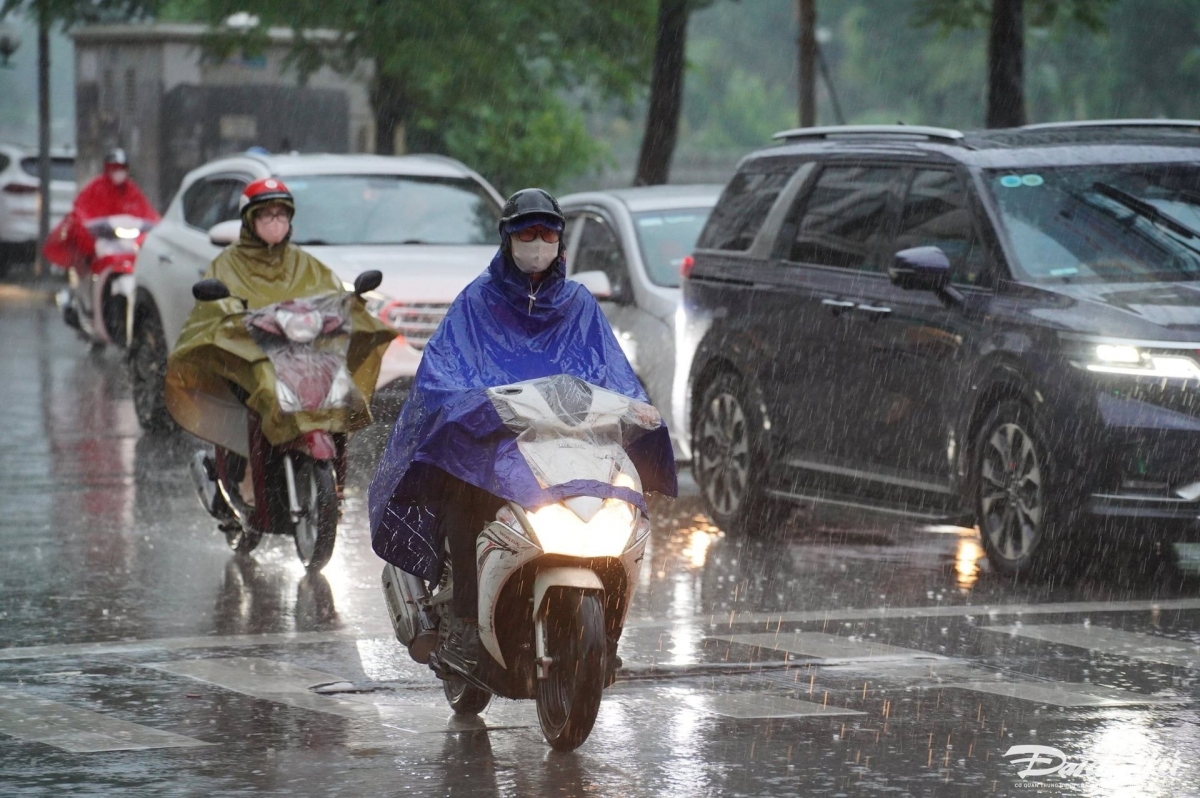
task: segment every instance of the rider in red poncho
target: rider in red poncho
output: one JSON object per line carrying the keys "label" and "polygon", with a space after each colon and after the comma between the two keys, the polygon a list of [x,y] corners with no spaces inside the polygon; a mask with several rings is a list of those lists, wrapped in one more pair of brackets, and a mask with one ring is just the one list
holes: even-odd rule
{"label": "rider in red poncho", "polygon": [[124,150],[118,148],[110,152],[105,159],[103,173],[92,180],[76,196],[72,210],[49,235],[43,253],[47,260],[62,268],[81,267],[93,256],[95,243],[85,226],[89,221],[119,214],[125,214],[154,222],[159,221],[160,216],[129,176],[128,159]]}

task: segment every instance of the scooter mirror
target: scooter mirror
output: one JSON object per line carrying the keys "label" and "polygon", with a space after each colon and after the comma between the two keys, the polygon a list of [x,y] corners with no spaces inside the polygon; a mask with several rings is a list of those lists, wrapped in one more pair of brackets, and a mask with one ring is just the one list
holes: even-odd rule
{"label": "scooter mirror", "polygon": [[360,296],[379,287],[382,282],[383,277],[381,271],[377,270],[370,270],[359,274],[354,281],[354,290],[355,294]]}
{"label": "scooter mirror", "polygon": [[198,282],[193,285],[192,290],[193,297],[198,301],[214,301],[226,298],[230,296],[230,292],[227,286],[219,280],[215,279],[206,279]]}

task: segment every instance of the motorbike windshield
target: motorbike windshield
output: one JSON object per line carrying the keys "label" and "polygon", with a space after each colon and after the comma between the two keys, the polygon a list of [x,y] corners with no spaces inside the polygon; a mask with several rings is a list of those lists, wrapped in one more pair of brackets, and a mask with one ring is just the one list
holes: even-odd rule
{"label": "motorbike windshield", "polygon": [[627,489],[641,497],[642,489],[641,479],[625,448],[638,438],[662,424],[658,410],[649,405],[592,385],[569,375],[557,375],[488,390],[489,399],[507,430],[514,434],[517,448],[542,489],[589,482]]}
{"label": "motorbike windshield", "polygon": [[347,367],[351,328],[350,315],[351,294],[331,294],[279,302],[247,313],[242,322],[254,341],[273,365],[276,383],[275,396],[280,412],[287,413],[365,407],[366,401],[355,385]]}

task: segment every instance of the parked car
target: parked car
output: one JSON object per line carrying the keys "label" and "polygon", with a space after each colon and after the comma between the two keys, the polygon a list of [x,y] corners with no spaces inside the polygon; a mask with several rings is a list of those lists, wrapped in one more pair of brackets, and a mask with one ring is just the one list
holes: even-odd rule
{"label": "parked car", "polygon": [[568,276],[586,284],[597,297],[624,350],[652,401],[667,421],[680,459],[691,456],[685,429],[672,422],[672,396],[675,371],[675,319],[679,304],[680,270],[721,191],[720,185],[678,185],[633,188],[566,195],[559,200],[567,220],[566,235]]}
{"label": "parked car", "polygon": [[378,268],[385,277],[367,307],[401,334],[384,355],[376,397],[385,403],[403,397],[420,361],[421,352],[457,294],[484,269],[495,252],[502,199],[488,182],[459,162],[439,156],[309,155],[243,155],[220,159],[190,172],[139,254],[135,270],[137,284],[130,349],[131,381],[138,418],[144,429],[161,428],[170,424],[161,396],[166,360],[194,304],[191,289],[223,246],[236,238],[239,228],[238,199],[245,184],[272,175],[284,180],[297,200],[292,241],[311,252],[350,285],[359,272]]}
{"label": "parked car", "polygon": [[[39,231],[39,178],[37,154],[20,147],[0,143],[0,276],[14,263],[32,262],[36,256],[36,243]],[[70,209],[76,190],[73,153],[66,149],[56,149],[51,152],[51,226],[55,226]]]}
{"label": "parked car", "polygon": [[713,518],[723,527],[747,527],[778,502],[837,505],[927,521],[978,524],[989,561],[1001,574],[1043,573],[1079,562],[1111,544],[1102,535],[1111,528],[1142,541],[1169,541],[1194,536],[1200,496],[1200,121],[1120,120],[974,132],[900,126],[821,128],[780,133],[781,145],[755,152],[742,162],[703,230],[684,290],[684,337],[696,341],[688,401],[696,477]]}

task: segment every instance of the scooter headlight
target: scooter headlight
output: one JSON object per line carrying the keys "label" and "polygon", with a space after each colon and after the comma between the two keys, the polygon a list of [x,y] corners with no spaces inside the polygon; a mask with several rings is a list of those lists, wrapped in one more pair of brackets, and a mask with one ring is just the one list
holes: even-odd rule
{"label": "scooter headlight", "polygon": [[628,546],[636,527],[639,513],[633,505],[617,499],[605,499],[603,506],[588,522],[584,522],[576,513],[561,503],[547,505],[526,514],[539,545],[546,554],[556,554],[583,558],[596,557],[620,557]]}

